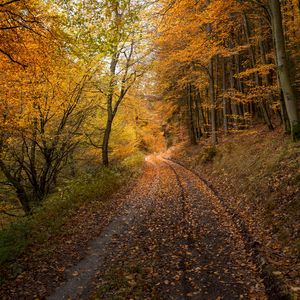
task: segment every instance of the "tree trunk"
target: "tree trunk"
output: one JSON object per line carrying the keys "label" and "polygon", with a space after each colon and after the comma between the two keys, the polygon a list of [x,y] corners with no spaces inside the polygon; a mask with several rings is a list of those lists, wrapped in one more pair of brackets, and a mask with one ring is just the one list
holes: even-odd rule
{"label": "tree trunk", "polygon": [[197,117],[197,121],[199,132],[198,140],[199,139],[201,138],[203,134],[202,133],[204,130],[205,123],[204,121],[203,114],[201,106],[201,99],[199,91],[196,88],[195,91],[195,105]]}
{"label": "tree trunk", "polygon": [[223,93],[225,93],[227,88],[226,85],[226,71],[225,58],[222,58],[222,82],[223,100],[223,121],[224,131],[226,135],[228,132],[228,121],[227,117],[228,113],[227,110],[227,100]]}
{"label": "tree trunk", "polygon": [[193,118],[193,106],[192,99],[191,86],[192,85],[188,84],[187,89],[187,100],[188,118],[188,127],[190,135],[190,142],[192,145],[196,145],[197,143],[195,131],[195,126]]}
{"label": "tree trunk", "polygon": [[277,60],[277,71],[279,76],[280,82],[281,87],[284,95],[285,104],[287,112],[291,127],[291,133],[293,140],[300,139],[300,121],[297,110],[297,106],[295,94],[292,87],[288,68],[288,64],[285,46],[282,17],[281,10],[281,5],[279,0],[270,0],[269,3],[271,9],[272,17],[272,26],[273,36],[275,43],[276,54]]}
{"label": "tree trunk", "polygon": [[110,137],[114,115],[113,110],[113,100],[115,88],[115,80],[116,69],[118,61],[118,56],[115,54],[112,58],[110,65],[110,73],[109,92],[107,96],[107,118],[105,130],[103,138],[102,147],[102,161],[103,165],[107,167],[109,164],[108,150]]}
{"label": "tree trunk", "polygon": [[[233,125],[234,129],[237,130],[238,128],[238,117],[237,104],[232,101],[231,102],[231,118]],[[235,90],[235,86],[234,69],[234,57],[232,56],[231,55],[230,73],[229,77],[230,83],[230,87],[233,92]]]}
{"label": "tree trunk", "polygon": [[26,215],[30,214],[31,213],[31,209],[29,203],[29,199],[27,194],[24,188],[20,182],[15,178],[13,176],[10,172],[10,171],[2,160],[0,160],[0,168],[7,179],[14,187],[18,198],[23,209]]}
{"label": "tree trunk", "polygon": [[216,129],[216,118],[215,99],[215,94],[214,79],[213,62],[213,58],[211,58],[209,62],[209,91],[211,103],[210,115],[211,119],[211,126],[212,142],[213,144],[217,144],[218,143]]}
{"label": "tree trunk", "polygon": [[[256,63],[255,52],[253,47],[251,44],[250,37],[251,35],[248,20],[246,15],[244,14],[243,16],[244,20],[244,24],[247,42],[249,45],[249,54],[251,61],[252,68],[254,68],[256,67]],[[264,119],[267,125],[270,130],[274,130],[266,105],[264,98],[263,100],[262,98],[259,102]],[[256,86],[260,86],[260,83],[258,71],[254,73],[255,84]]]}
{"label": "tree trunk", "polygon": [[113,121],[111,117],[108,117],[106,124],[106,126],[103,139],[102,150],[102,161],[103,165],[107,167],[109,164],[108,150],[109,144],[110,135],[112,127],[112,121]]}
{"label": "tree trunk", "polygon": [[[279,99],[280,107],[280,117],[282,122],[282,126],[285,133],[289,134],[291,133],[290,124],[286,109],[284,100],[284,96],[280,85],[279,75],[277,71],[276,73],[276,78],[277,82]],[[266,48],[266,43],[263,42],[262,38],[260,38],[259,45],[260,46],[261,60],[263,64],[267,64],[268,62],[267,60],[265,46]],[[265,76],[264,80],[266,85],[268,85],[271,80],[270,76]],[[277,59],[275,55],[275,60],[277,66]]]}

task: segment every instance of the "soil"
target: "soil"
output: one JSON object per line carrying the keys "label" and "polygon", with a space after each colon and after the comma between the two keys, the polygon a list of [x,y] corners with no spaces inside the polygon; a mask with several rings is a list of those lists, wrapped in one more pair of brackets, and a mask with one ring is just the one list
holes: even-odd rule
{"label": "soil", "polygon": [[144,173],[132,191],[127,195],[124,208],[90,245],[86,257],[76,265],[66,271],[66,280],[52,292],[48,299],[231,299],[266,299],[265,289],[256,266],[252,261],[244,241],[231,218],[220,204],[210,189],[194,174],[180,165],[166,160],[161,157],[148,157]]}

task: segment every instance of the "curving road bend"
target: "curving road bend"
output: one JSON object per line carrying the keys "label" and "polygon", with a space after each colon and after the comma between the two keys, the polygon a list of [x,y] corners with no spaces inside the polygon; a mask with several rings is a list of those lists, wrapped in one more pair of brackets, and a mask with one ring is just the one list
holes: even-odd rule
{"label": "curving road bend", "polygon": [[67,281],[57,288],[48,299],[187,299],[267,299],[262,282],[239,233],[218,200],[207,186],[193,173],[181,166],[158,156],[147,157],[144,172],[135,187],[127,196],[126,204],[120,213],[90,245],[88,255],[77,265],[67,271]]}

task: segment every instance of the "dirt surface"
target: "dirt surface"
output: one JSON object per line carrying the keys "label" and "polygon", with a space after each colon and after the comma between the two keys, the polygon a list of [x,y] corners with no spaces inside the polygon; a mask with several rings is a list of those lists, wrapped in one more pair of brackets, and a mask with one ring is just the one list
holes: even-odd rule
{"label": "dirt surface", "polygon": [[128,184],[117,191],[113,195],[102,197],[91,202],[89,201],[74,212],[56,235],[52,235],[47,241],[41,244],[37,243],[30,246],[24,254],[19,257],[13,263],[18,272],[17,276],[8,278],[0,287],[0,299],[6,300],[15,299],[43,299],[53,291],[62,281],[66,280],[68,272],[65,271],[69,269],[87,256],[89,246],[92,241],[103,232],[106,227],[115,217],[118,211],[122,211],[126,199],[124,195],[127,195],[134,185],[136,180],[134,177]]}
{"label": "dirt surface", "polygon": [[165,155],[196,173],[205,182],[212,188],[248,242],[248,248],[252,248],[253,257],[262,275],[269,299],[300,299],[300,245],[299,241],[300,225],[300,186],[299,181],[300,167],[300,143],[290,143],[288,136],[283,135],[279,129],[269,132],[264,127],[256,126],[253,131],[243,132],[221,137],[218,146],[212,146],[208,141],[202,140],[197,146],[191,146],[185,143],[172,147]]}
{"label": "dirt surface", "polygon": [[209,188],[195,175],[183,167],[159,157],[148,157],[144,173],[133,190],[128,194],[125,207],[90,245],[86,257],[76,265],[66,271],[66,281],[55,289],[48,299],[231,299],[266,299],[264,287],[255,266],[252,262],[243,240],[231,219]]}

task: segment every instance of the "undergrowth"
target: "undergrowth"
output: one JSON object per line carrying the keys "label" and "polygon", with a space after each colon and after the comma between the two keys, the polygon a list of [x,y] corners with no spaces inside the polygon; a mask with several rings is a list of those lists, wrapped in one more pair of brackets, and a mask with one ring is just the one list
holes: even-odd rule
{"label": "undergrowth", "polygon": [[213,185],[230,208],[243,218],[254,237],[263,247],[268,260],[273,266],[275,270],[280,270],[279,274],[287,274],[287,278],[294,284],[299,276],[300,266],[300,241],[299,237],[300,227],[299,221],[300,217],[300,143],[291,141],[279,131],[269,132],[259,130],[238,135],[225,136],[217,146],[210,146],[208,142],[204,141],[197,146],[179,148],[174,151],[173,157],[194,169]]}
{"label": "undergrowth", "polygon": [[231,204],[233,208],[247,211],[256,210],[260,211],[264,216],[264,223],[270,227],[272,233],[283,243],[290,243],[291,251],[300,256],[299,239],[298,241],[296,232],[300,229],[297,221],[300,216],[300,206],[299,202],[300,192],[300,144],[292,142],[286,137],[279,133],[257,133],[228,138],[216,146],[212,146],[204,144],[192,149],[187,149],[188,153],[182,154],[181,159],[194,168],[199,169],[200,173],[208,176],[208,179],[214,180],[221,185],[226,193],[239,197],[233,197]]}
{"label": "undergrowth", "polygon": [[[141,169],[143,156],[140,152],[127,158],[117,166],[110,168],[102,168],[96,171],[79,175],[72,179],[67,180],[52,193],[45,200],[41,206],[35,208],[32,215],[19,218],[0,231],[0,267],[6,267],[14,269],[16,258],[25,253],[29,246],[43,244],[56,235],[62,234],[63,226],[76,211],[80,207],[89,203],[93,203],[96,208],[100,209],[107,197],[118,190],[121,186],[127,184],[129,180],[138,175]],[[15,275],[21,271],[16,268]]]}

